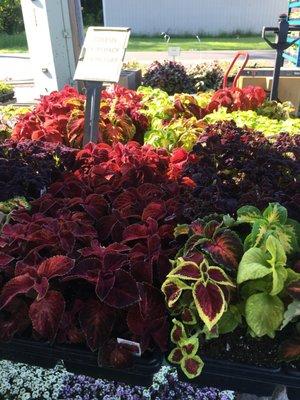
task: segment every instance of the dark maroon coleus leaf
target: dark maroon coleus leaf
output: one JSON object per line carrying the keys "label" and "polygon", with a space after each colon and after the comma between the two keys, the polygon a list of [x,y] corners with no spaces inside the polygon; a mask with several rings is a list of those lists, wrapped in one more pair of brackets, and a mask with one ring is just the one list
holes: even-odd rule
{"label": "dark maroon coleus leaf", "polygon": [[45,260],[39,266],[37,270],[38,275],[46,278],[49,279],[56,277],[61,277],[66,275],[74,268],[74,264],[75,264],[74,260],[68,257],[60,255],[58,255]]}
{"label": "dark maroon coleus leaf", "polygon": [[87,197],[82,205],[84,209],[90,216],[96,220],[97,220],[107,214],[109,207],[107,202],[103,197],[102,195],[96,194],[92,194]]}
{"label": "dark maroon coleus leaf", "polygon": [[98,300],[91,299],[86,302],[83,307],[81,311],[79,316],[81,327],[85,335],[88,346],[90,347],[92,351],[96,351],[101,345],[109,339],[115,322],[115,311],[110,307],[103,303]]}
{"label": "dark maroon coleus leaf", "polygon": [[109,342],[104,345],[100,350],[98,354],[98,362],[99,366],[103,365],[119,369],[130,368],[133,364],[133,352],[127,347],[115,342]]}
{"label": "dark maroon coleus leaf", "polygon": [[2,319],[0,316],[0,341],[6,342],[11,340],[17,333],[21,333],[30,325],[30,321],[28,313],[29,311],[28,307],[26,303],[20,299],[16,299],[10,303],[6,308],[6,314],[10,314]]}
{"label": "dark maroon coleus leaf", "polygon": [[8,266],[14,259],[14,257],[11,257],[11,256],[4,253],[0,252],[0,268],[3,268]]}
{"label": "dark maroon coleus leaf", "polygon": [[127,323],[130,331],[140,339],[142,350],[145,350],[149,345],[151,338],[159,346],[162,351],[166,351],[168,339],[168,328],[166,310],[163,297],[158,289],[157,289],[151,285],[144,283],[138,283],[138,287],[140,299],[139,303],[131,307],[127,316]]}
{"label": "dark maroon coleus leaf", "polygon": [[166,207],[164,202],[162,201],[158,202],[157,200],[156,202],[152,202],[149,204],[147,206],[144,210],[142,216],[142,220],[147,221],[148,218],[151,218],[158,221],[163,218],[166,214]]}
{"label": "dark maroon coleus leaf", "polygon": [[103,301],[110,306],[116,308],[124,308],[129,306],[139,301],[139,294],[136,281],[129,273],[123,270],[119,270],[114,274],[113,279],[108,279],[109,283],[113,282],[113,285],[108,292],[106,285],[103,285],[102,277],[100,275],[97,285],[96,289],[96,293],[101,300],[101,295],[105,294]]}
{"label": "dark maroon coleus leaf", "polygon": [[44,298],[38,301],[36,300],[32,303],[29,310],[29,314],[32,324],[34,330],[41,335],[41,337],[48,340],[52,342],[54,341],[62,318],[65,310],[65,302],[64,298],[60,292],[54,291],[48,291]]}

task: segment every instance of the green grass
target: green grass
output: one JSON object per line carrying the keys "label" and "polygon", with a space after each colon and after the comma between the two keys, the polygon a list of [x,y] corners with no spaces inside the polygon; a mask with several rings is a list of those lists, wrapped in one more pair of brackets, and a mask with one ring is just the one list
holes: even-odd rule
{"label": "green grass", "polygon": [[[176,47],[179,46],[183,51],[196,50],[208,51],[217,50],[264,50],[269,48],[265,42],[258,36],[246,36],[244,35],[236,36],[223,35],[219,37],[202,37],[200,44],[195,37],[173,37],[167,45],[162,37],[139,37],[131,36],[128,48],[129,51],[166,51],[168,47],[172,46]],[[27,45],[25,33],[9,35],[0,32],[0,53],[27,52]]]}
{"label": "green grass", "polygon": [[269,48],[267,44],[258,36],[229,36],[223,37],[202,37],[200,44],[195,37],[173,37],[168,44],[164,42],[163,37],[131,37],[128,48],[129,51],[166,51],[169,46],[175,47],[180,46],[182,51],[197,50],[207,51],[218,50],[264,50]]}
{"label": "green grass", "polygon": [[9,35],[5,33],[0,33],[0,53],[8,53],[25,52],[28,50],[27,46],[27,42],[25,32],[17,34]]}

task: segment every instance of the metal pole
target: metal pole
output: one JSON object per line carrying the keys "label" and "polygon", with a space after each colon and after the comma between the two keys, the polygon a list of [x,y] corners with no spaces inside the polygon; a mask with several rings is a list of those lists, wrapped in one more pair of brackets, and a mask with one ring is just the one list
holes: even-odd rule
{"label": "metal pole", "polygon": [[286,48],[289,29],[288,16],[284,14],[279,17],[278,37],[277,46],[277,53],[274,71],[273,78],[271,93],[270,98],[272,100],[278,100],[278,95],[279,83],[281,68],[284,63],[283,53]]}
{"label": "metal pole", "polygon": [[91,82],[86,82],[87,94],[86,106],[85,113],[85,120],[84,135],[83,144],[85,145],[90,142],[96,143],[102,140],[101,135],[99,131],[100,109],[101,92],[102,88],[102,82],[93,82],[89,81]]}

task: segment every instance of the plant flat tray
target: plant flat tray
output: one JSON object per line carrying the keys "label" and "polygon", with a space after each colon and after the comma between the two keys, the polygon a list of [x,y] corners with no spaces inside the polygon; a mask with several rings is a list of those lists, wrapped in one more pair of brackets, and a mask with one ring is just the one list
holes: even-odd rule
{"label": "plant flat tray", "polygon": [[[203,370],[200,376],[193,381],[194,384],[205,386],[210,386],[219,388],[223,390],[234,390],[243,393],[250,393],[259,396],[270,396],[273,392],[276,386],[281,385],[286,386],[288,390],[289,400],[300,400],[300,377],[287,374],[283,368],[275,370],[240,364],[228,361],[216,360],[207,359],[203,358],[205,363]],[[187,380],[181,372],[179,378]]]}
{"label": "plant flat tray", "polygon": [[123,382],[133,385],[147,386],[152,384],[153,375],[161,368],[163,358],[160,353],[156,353],[141,357],[135,357],[134,366],[124,369],[118,369],[101,366],[99,367],[97,363],[97,354],[86,349],[75,346],[67,345],[62,346],[58,345],[51,345],[30,340],[20,339],[15,339],[8,343],[0,343],[0,359],[6,359],[11,361],[18,362],[39,366],[45,368],[53,368],[61,359],[64,363],[66,368],[69,372],[105,379]]}

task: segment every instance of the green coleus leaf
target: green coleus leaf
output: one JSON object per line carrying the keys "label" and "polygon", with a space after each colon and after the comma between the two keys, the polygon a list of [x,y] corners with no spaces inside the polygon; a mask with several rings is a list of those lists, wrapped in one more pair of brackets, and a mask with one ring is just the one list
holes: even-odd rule
{"label": "green coleus leaf", "polygon": [[259,209],[255,207],[251,206],[242,206],[237,212],[237,222],[242,223],[248,223],[252,224],[253,223],[258,219],[262,217],[262,215]]}
{"label": "green coleus leaf", "polygon": [[300,316],[300,301],[298,300],[294,300],[293,302],[289,304],[284,314],[284,317],[281,329],[282,329],[286,326],[295,318]]}
{"label": "green coleus leaf", "polygon": [[173,324],[173,327],[171,333],[171,341],[175,344],[177,345],[178,344],[182,341],[186,340],[187,338],[187,336],[184,325],[179,321],[175,319],[172,320]]}
{"label": "green coleus leaf", "polygon": [[284,305],[278,296],[272,296],[266,293],[258,293],[249,297],[246,302],[245,309],[245,315],[247,323],[250,328],[257,337],[261,337],[267,335],[272,338],[274,338],[276,329],[277,331],[282,323],[284,315]]}
{"label": "green coleus leaf", "polygon": [[182,349],[179,347],[175,347],[170,353],[168,357],[168,361],[174,364],[180,364],[184,356]]}
{"label": "green coleus leaf", "polygon": [[288,268],[286,268],[287,272],[287,278],[285,284],[287,288],[291,283],[293,283],[299,281],[300,281],[300,273],[298,273],[292,269]]}
{"label": "green coleus leaf", "polygon": [[242,323],[242,316],[237,306],[231,305],[223,315],[218,323],[218,328],[219,334],[224,334],[232,332]]}
{"label": "green coleus leaf", "polygon": [[190,261],[186,261],[182,258],[179,258],[176,263],[177,266],[168,274],[168,278],[173,279],[173,278],[177,279],[178,278],[184,280],[194,280],[196,281],[201,278],[201,272],[199,266],[194,262]]}
{"label": "green coleus leaf", "polygon": [[273,236],[269,236],[266,242],[266,251],[260,248],[255,247],[248,250],[244,255],[239,266],[237,279],[238,285],[249,280],[256,280],[264,277],[268,275],[272,275],[272,286],[270,294],[274,296],[282,291],[288,274],[285,266],[287,258],[283,247],[279,241]]}
{"label": "green coleus leaf", "polygon": [[196,355],[192,356],[185,356],[182,360],[180,364],[182,370],[189,379],[192,379],[200,375],[203,368],[204,364],[200,357]]}
{"label": "green coleus leaf", "polygon": [[208,329],[206,325],[205,324],[201,332],[205,335],[205,340],[211,340],[219,337],[219,334],[218,325],[216,325],[210,330]]}
{"label": "green coleus leaf", "polygon": [[268,262],[268,256],[262,249],[254,247],[245,252],[239,265],[237,277],[237,283],[240,284],[244,282],[249,280],[253,280],[265,277],[267,275],[273,273]]}
{"label": "green coleus leaf", "polygon": [[198,352],[199,346],[199,339],[196,337],[190,337],[192,338],[185,339],[180,342],[180,348],[181,348],[184,355],[185,356],[194,356]]}
{"label": "green coleus leaf", "polygon": [[199,280],[193,287],[193,295],[194,301],[200,318],[210,331],[217,323],[223,314],[225,310],[227,305],[224,294],[222,290],[218,285],[214,283],[209,281],[203,282]]}
{"label": "green coleus leaf", "polygon": [[185,307],[187,308],[184,308],[181,314],[181,319],[184,324],[189,325],[194,325],[197,323],[197,319],[194,311],[189,308]]}
{"label": "green coleus leaf", "polygon": [[179,279],[174,277],[172,278],[168,278],[163,284],[161,289],[165,296],[165,298],[169,308],[172,308],[176,303],[179,299],[183,291],[183,290],[187,290],[191,288]]}
{"label": "green coleus leaf", "polygon": [[269,236],[266,243],[266,248],[269,253],[271,257],[268,261],[272,268],[273,284],[272,290],[270,294],[274,296],[281,292],[283,290],[288,273],[285,267],[287,259],[284,249],[279,240],[273,236]]}

